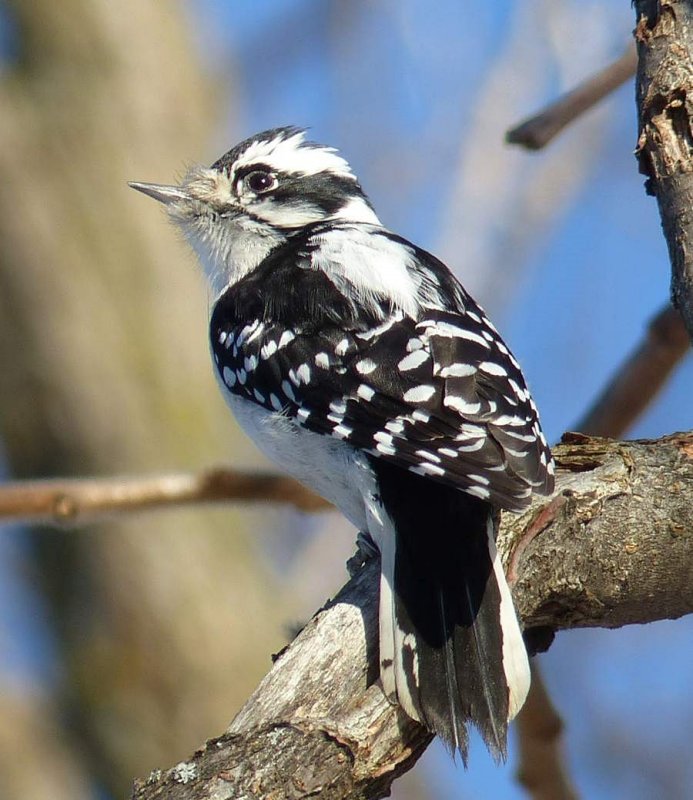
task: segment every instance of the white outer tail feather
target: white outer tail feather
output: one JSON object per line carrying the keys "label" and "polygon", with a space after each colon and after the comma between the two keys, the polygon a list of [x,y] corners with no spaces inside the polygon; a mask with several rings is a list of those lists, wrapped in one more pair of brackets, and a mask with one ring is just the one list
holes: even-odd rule
{"label": "white outer tail feather", "polygon": [[423,723],[413,701],[402,662],[401,655],[405,636],[396,621],[394,586],[396,543],[396,534],[392,520],[381,504],[372,477],[368,475],[364,492],[368,530],[380,552],[381,566],[379,613],[379,634],[380,674],[383,691],[388,700],[394,704],[399,704],[410,718]]}
{"label": "white outer tail feather", "polygon": [[[381,570],[379,624],[381,679],[384,693],[391,702],[397,702],[409,717],[423,723],[413,701],[401,657],[404,636],[396,622],[394,593],[393,589],[396,537],[392,522],[387,514],[376,506],[369,509],[369,522],[375,522],[370,531],[378,530],[377,542],[381,555]],[[502,651],[503,667],[508,687],[508,721],[512,720],[523,706],[530,686],[530,667],[522,633],[495,541],[493,520],[489,519],[487,531],[489,552],[493,562],[493,568],[500,595],[500,620],[503,638]]]}
{"label": "white outer tail feather", "polygon": [[[396,636],[395,605],[393,589],[391,584],[394,574],[394,562],[395,554],[394,530],[389,538],[393,544],[381,546],[381,569],[379,615],[379,634],[380,668],[381,680],[384,693],[392,703],[398,700],[396,671]],[[404,708],[407,713],[415,710]]]}
{"label": "white outer tail feather", "polygon": [[496,547],[493,520],[489,519],[487,530],[489,552],[493,560],[493,567],[500,594],[500,620],[503,637],[503,666],[509,691],[508,708],[508,721],[512,720],[523,706],[530,687],[530,666],[521,630],[501,560]]}

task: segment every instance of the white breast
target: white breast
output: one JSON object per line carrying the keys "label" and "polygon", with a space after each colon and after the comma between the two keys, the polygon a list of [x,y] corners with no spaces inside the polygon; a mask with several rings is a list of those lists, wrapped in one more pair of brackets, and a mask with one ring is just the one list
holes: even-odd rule
{"label": "white breast", "polygon": [[270,411],[250,401],[229,393],[226,388],[222,387],[228,403],[241,427],[263,453],[289,474],[336,506],[359,530],[367,531],[367,521],[364,500],[364,487],[375,488],[375,479],[366,459],[346,443],[328,436],[308,431],[286,415]]}

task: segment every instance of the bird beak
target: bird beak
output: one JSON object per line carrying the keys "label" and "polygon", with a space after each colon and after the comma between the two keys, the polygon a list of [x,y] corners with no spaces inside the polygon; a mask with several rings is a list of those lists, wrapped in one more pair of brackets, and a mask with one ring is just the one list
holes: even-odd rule
{"label": "bird beak", "polygon": [[129,182],[128,185],[132,188],[145,194],[166,205],[183,200],[190,200],[189,196],[184,190],[177,186],[164,185],[136,182]]}

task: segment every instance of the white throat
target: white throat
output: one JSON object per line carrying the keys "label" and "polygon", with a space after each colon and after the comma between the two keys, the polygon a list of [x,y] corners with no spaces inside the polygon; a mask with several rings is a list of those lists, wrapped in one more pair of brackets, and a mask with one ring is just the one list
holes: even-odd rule
{"label": "white throat", "polygon": [[228,287],[235,284],[260,264],[274,248],[286,240],[285,236],[277,231],[244,215],[233,219],[217,221],[200,218],[185,226],[184,233],[197,255],[203,267],[211,289],[212,296],[217,297]]}

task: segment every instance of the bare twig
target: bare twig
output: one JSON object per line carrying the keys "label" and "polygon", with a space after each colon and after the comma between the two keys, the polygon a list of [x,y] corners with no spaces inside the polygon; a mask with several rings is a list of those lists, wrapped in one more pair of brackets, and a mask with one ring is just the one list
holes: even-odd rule
{"label": "bare twig", "polygon": [[635,0],[637,22],[635,32],[638,55],[636,90],[639,125],[639,136],[636,152],[641,172],[647,176],[646,190],[657,198],[662,225],[670,256],[672,277],[671,286],[673,305],[680,310],[689,334],[693,338],[693,216],[690,211],[693,199],[693,5],[688,0]]}
{"label": "bare twig", "polygon": [[581,84],[552,103],[541,112],[525,120],[506,133],[506,142],[519,145],[527,149],[536,150],[544,147],[567,126],[634,75],[636,70],[637,58],[634,48],[630,48],[617,60]]}
{"label": "bare twig", "polygon": [[533,662],[531,666],[532,672],[532,680],[529,694],[517,721],[516,731],[519,745],[519,763],[516,778],[534,800],[574,800],[578,796],[570,783],[564,767],[560,745],[563,723],[552,703],[537,664]]}
{"label": "bare twig", "polygon": [[201,472],[144,477],[99,479],[72,479],[18,482],[0,485],[0,521],[39,521],[73,525],[84,524],[104,515],[202,503],[226,502],[230,500],[281,503],[289,504],[303,511],[318,511],[330,508],[328,503],[295,481],[285,476],[263,473],[246,473],[227,468],[211,468]]}
{"label": "bare twig", "polygon": [[668,304],[651,320],[644,338],[631,355],[618,370],[590,410],[576,426],[576,430],[586,434],[600,436],[619,437],[623,435],[659,392],[677,364],[690,350],[690,343],[681,315]]}

